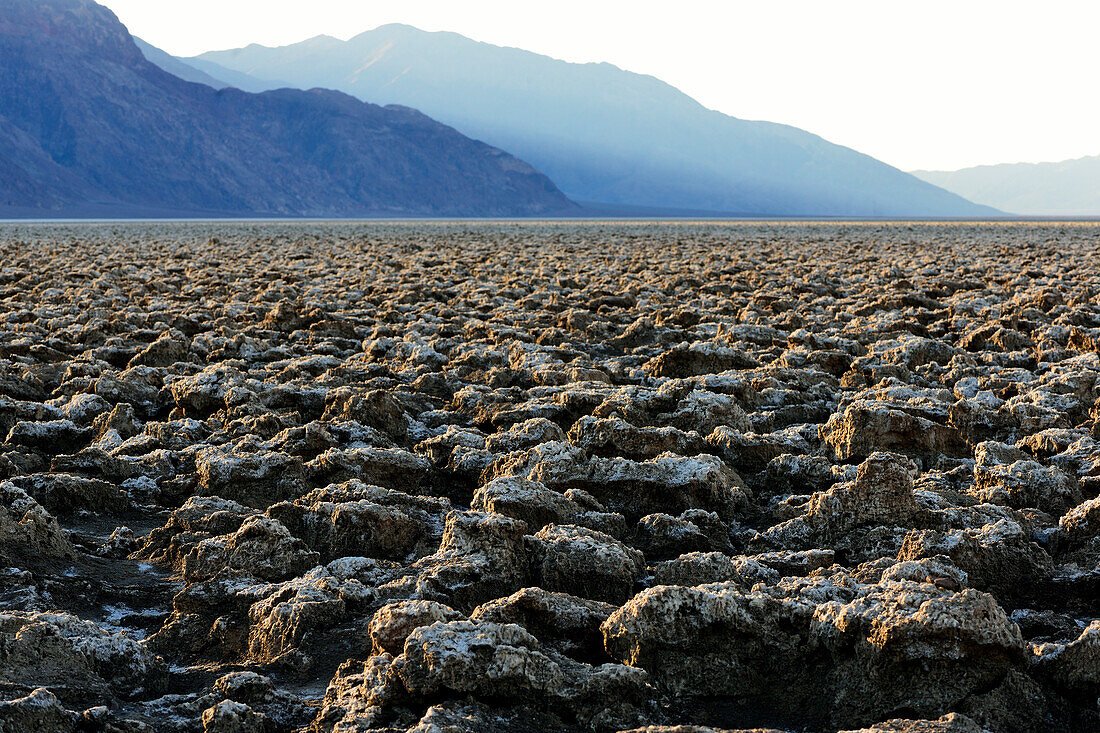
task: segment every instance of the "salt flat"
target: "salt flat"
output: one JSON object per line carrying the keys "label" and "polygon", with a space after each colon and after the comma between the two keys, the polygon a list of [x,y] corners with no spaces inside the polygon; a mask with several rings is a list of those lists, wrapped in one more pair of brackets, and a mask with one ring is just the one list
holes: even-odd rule
{"label": "salt flat", "polygon": [[1096,730],[1100,723],[1100,226],[1051,223],[218,223],[0,225],[0,603],[0,719],[7,729],[142,731],[616,731],[671,724],[792,730],[957,731]]}

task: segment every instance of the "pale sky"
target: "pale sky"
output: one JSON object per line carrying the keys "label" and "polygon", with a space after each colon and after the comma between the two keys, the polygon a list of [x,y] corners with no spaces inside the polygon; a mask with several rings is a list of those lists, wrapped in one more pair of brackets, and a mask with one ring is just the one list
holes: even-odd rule
{"label": "pale sky", "polygon": [[712,108],[737,117],[792,124],[905,169],[951,169],[987,163],[1058,160],[1100,154],[1100,42],[1100,2],[1080,0],[1019,1],[1015,0],[659,0],[561,0],[533,3],[511,0],[98,0],[113,10],[134,34],[171,53],[183,56],[255,43],[280,46],[321,34],[347,38],[386,23],[403,22],[428,30],[449,30],[489,43],[519,47],[569,61],[606,61],[629,70],[658,76]]}

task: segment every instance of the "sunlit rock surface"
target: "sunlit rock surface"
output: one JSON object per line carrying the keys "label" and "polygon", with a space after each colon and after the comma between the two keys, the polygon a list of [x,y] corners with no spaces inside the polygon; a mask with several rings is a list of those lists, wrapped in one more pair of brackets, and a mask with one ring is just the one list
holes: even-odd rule
{"label": "sunlit rock surface", "polygon": [[0,729],[123,733],[221,731],[338,733],[712,731],[1000,733],[1100,730],[1100,277],[1096,226],[888,225],[484,224],[4,225],[0,240]]}

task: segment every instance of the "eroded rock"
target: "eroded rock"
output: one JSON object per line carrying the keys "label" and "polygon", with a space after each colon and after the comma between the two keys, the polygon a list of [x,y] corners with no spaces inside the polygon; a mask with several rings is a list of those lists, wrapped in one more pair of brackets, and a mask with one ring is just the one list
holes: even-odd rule
{"label": "eroded rock", "polygon": [[724,730],[753,725],[792,730],[1100,730],[1093,652],[1100,578],[1095,502],[1100,486],[1100,324],[1093,227],[944,224],[405,225],[190,224],[6,226],[0,240],[0,608],[1,721],[17,728],[183,733],[200,730],[427,731]]}

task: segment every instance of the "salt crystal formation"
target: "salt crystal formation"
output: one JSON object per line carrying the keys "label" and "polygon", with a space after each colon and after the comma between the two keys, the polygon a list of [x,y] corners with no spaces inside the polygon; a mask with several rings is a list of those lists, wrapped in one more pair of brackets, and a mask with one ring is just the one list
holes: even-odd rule
{"label": "salt crystal formation", "polygon": [[661,731],[773,730],[956,733],[1100,730],[1100,227],[1012,225],[490,225],[115,225],[5,226],[0,242],[0,730],[246,733]]}

